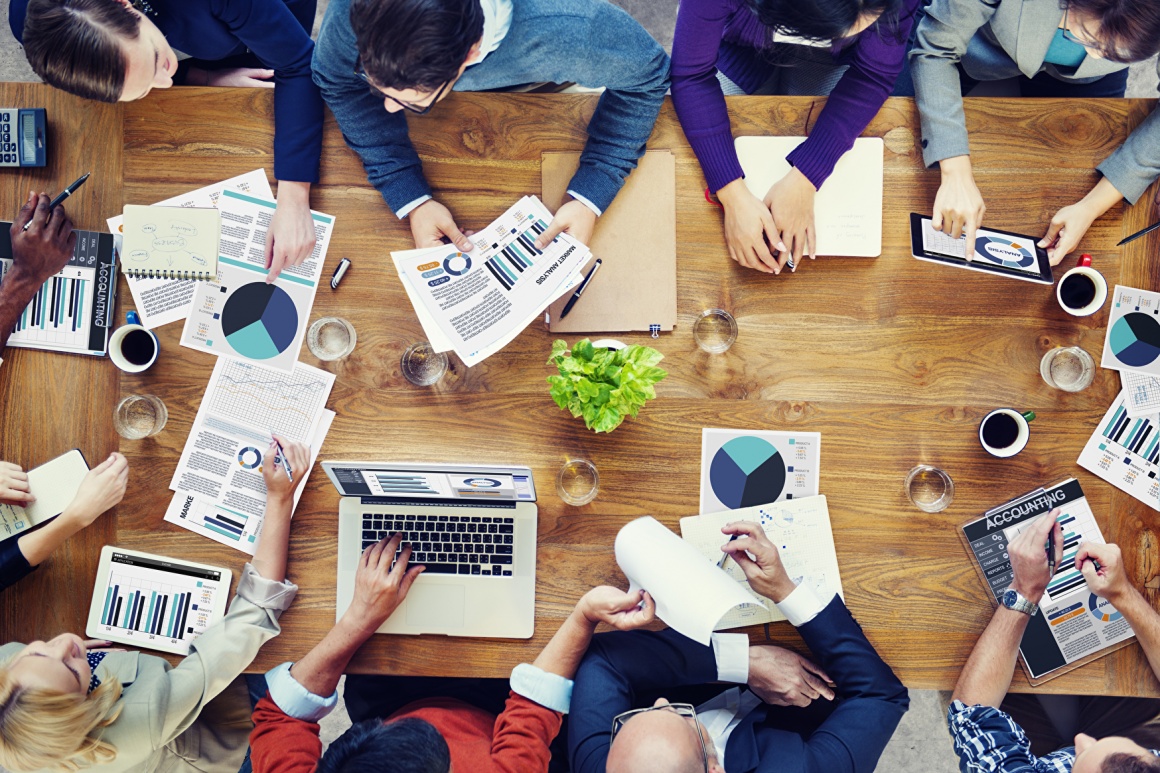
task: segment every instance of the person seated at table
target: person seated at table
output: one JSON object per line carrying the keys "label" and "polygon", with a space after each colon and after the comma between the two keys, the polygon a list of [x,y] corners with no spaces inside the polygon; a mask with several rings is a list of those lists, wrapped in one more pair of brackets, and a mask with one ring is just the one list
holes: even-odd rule
{"label": "person seated at table", "polygon": [[[1012,583],[972,652],[956,684],[946,718],[962,770],[1011,773],[1160,773],[1160,728],[1147,723],[1160,717],[1160,700],[1097,697],[1071,698],[1071,711],[1050,711],[1052,700],[1068,696],[1008,695],[1020,642],[1052,575],[1044,548],[1051,534],[1057,562],[1062,560],[1063,532],[1056,520],[1058,508],[1023,530],[1007,547],[1013,572]],[[1083,572],[1089,592],[1109,602],[1130,623],[1154,673],[1160,676],[1160,616],[1130,583],[1118,546],[1083,542],[1075,556],[1075,568]],[[1059,728],[1054,722],[1070,712],[1070,727]],[[1074,735],[1074,747],[1066,743]]]}
{"label": "person seated at table", "polygon": [[[266,675],[269,691],[255,707],[250,755],[255,773],[304,773],[351,770],[403,770],[430,773],[508,771],[530,773],[549,770],[550,746],[561,729],[562,715],[568,712],[572,690],[571,679],[600,621],[622,630],[637,628],[654,620],[655,605],[646,592],[627,593],[605,585],[588,590],[533,663],[515,666],[508,686],[497,680],[347,676],[345,701],[353,726],[322,754],[318,721],[337,705],[337,684],[351,658],[402,602],[424,567],[407,565],[412,551],[407,545],[393,562],[403,535],[394,535],[364,549],[356,572],[354,601],[336,625],[301,661],[279,665]],[[496,695],[495,682],[504,685]]]}
{"label": "person seated at table", "polygon": [[[877,654],[838,595],[820,601],[808,586],[796,586],[786,573],[777,550],[757,524],[738,522],[727,525],[722,532],[741,536],[722,547],[740,565],[754,591],[774,601],[819,661],[820,667],[795,653],[768,645],[750,646],[745,634],[715,634],[711,646],[703,646],[670,630],[596,635],[576,677],[568,735],[572,773],[623,773],[646,770],[717,773],[852,773],[872,770],[910,703],[907,690]],[[713,682],[747,683],[749,690],[726,688]],[[690,698],[689,691],[708,701],[675,702]]]}
{"label": "person seated at table", "polygon": [[[777,275],[787,265],[794,271],[806,255],[816,258],[815,193],[832,173],[835,165],[881,108],[904,64],[908,38],[918,0],[684,0],[680,3],[672,51],[672,99],[683,130],[701,165],[710,193],[715,193],[723,209],[726,244],[731,258],[742,266]],[[793,168],[760,199],[749,191],[734,147],[724,95],[746,94],[829,95],[812,128],[802,127],[808,138],[785,158]]]}
{"label": "person seated at table", "polygon": [[[0,646],[0,766],[11,772],[82,769],[103,771],[160,770],[194,773],[236,773],[246,756],[251,707],[245,681],[238,678],[265,642],[280,633],[279,617],[293,600],[298,588],[285,577],[293,492],[307,477],[309,453],[306,446],[279,438],[292,469],[304,471],[292,484],[277,463],[262,466],[268,493],[262,533],[253,557],[238,577],[236,595],[223,619],[207,628],[191,645],[191,652],[174,668],[161,656],[100,647],[109,643],[87,641],[67,632],[50,640]],[[276,448],[271,444],[267,458],[275,458]]]}
{"label": "person seated at table", "polygon": [[[115,452],[87,473],[72,501],[61,514],[34,530],[24,532],[17,536],[0,541],[0,591],[8,587],[28,574],[49,557],[52,552],[71,536],[93,523],[99,516],[120,502],[125,494],[128,477],[128,461],[119,453]],[[34,502],[36,493],[31,490],[28,476],[20,466],[0,460],[0,503],[15,506],[22,506]]]}
{"label": "person seated at table", "polygon": [[[1142,61],[1160,52],[1160,5],[1126,0],[933,0],[918,23],[909,66],[921,123],[923,161],[928,166],[939,165],[942,179],[933,204],[932,226],[956,239],[965,234],[967,255],[973,255],[976,231],[982,224],[986,207],[973,175],[962,97],[978,82],[1017,78],[1022,96],[1087,98],[1124,97],[1129,63]],[[1057,265],[1076,248],[1092,223],[1123,198],[1134,204],[1156,177],[1160,166],[1160,118],[1154,113],[1128,135],[1128,139],[1096,168],[1102,177],[1084,198],[1055,212],[1038,246],[1046,249],[1052,265]]]}
{"label": "person seated at table", "polygon": [[[175,85],[274,87],[274,176],[278,180],[277,207],[266,237],[267,281],[272,282],[284,267],[300,265],[312,254],[316,239],[309,201],[311,184],[318,182],[323,130],[323,103],[309,72],[313,46],[310,36],[318,0],[10,0],[9,13],[13,34],[22,42],[31,67],[44,81],[69,93],[102,102],[133,101],[146,97],[153,89]],[[183,56],[196,57],[181,63]]]}
{"label": "person seated at table", "polygon": [[581,87],[606,87],[588,124],[588,140],[578,169],[567,189],[572,198],[564,203],[536,244],[542,247],[563,230],[584,243],[589,242],[598,216],[609,206],[643,152],[668,86],[669,60],[660,45],[624,11],[603,0],[332,0],[326,11],[314,56],[314,76],[346,139],[361,158],[370,181],[398,218],[408,218],[416,247],[434,247],[448,240],[465,253],[473,246],[448,208],[434,198],[408,134],[407,114],[425,115],[452,91],[504,90],[532,84],[573,82]]}

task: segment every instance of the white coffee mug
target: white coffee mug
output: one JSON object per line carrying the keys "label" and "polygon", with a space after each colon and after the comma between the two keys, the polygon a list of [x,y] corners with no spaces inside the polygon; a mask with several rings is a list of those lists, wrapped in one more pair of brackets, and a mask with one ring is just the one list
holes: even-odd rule
{"label": "white coffee mug", "polygon": [[[988,453],[996,457],[1003,458],[1012,457],[1024,449],[1028,443],[1030,431],[1028,422],[1035,419],[1035,414],[1031,412],[1020,413],[1009,408],[1000,408],[992,411],[986,415],[980,423],[978,432],[979,442]],[[1017,433],[1014,441],[1004,448],[991,445],[984,438],[984,428],[991,418],[1001,414],[1011,417],[1017,426]]]}
{"label": "white coffee mug", "polygon": [[[1103,276],[1091,266],[1091,256],[1085,253],[1079,260],[1076,266],[1065,273],[1057,285],[1056,290],[1057,300],[1064,311],[1073,316],[1082,317],[1092,315],[1102,308],[1108,296],[1108,286]],[[1064,301],[1062,295],[1062,289],[1069,276],[1080,274],[1090,279],[1095,289],[1095,294],[1091,301],[1083,307],[1075,308],[1068,306]]]}
{"label": "white coffee mug", "polygon": [[[109,338],[109,357],[118,368],[127,373],[139,373],[145,371],[156,362],[160,349],[159,340],[154,333],[140,324],[140,319],[135,311],[128,311],[126,317],[128,323],[116,329]],[[134,331],[142,331],[152,339],[153,350],[152,354],[147,361],[141,363],[132,361],[126,357],[122,350],[122,346],[125,338]]]}

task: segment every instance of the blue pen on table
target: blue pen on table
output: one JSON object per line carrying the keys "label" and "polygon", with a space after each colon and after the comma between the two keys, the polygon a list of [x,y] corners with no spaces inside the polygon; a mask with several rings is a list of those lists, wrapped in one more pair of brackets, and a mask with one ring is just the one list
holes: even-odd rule
{"label": "blue pen on table", "polygon": [[[73,194],[90,176],[91,172],[87,172],[67,187],[57,196],[50,201],[49,208],[49,213],[58,206],[67,198]],[[32,222],[30,218],[21,231],[27,231]]]}
{"label": "blue pen on table", "polygon": [[564,307],[559,318],[561,319],[565,318],[579,299],[593,277],[602,264],[602,259],[597,258],[592,268],[582,281]]}
{"label": "blue pen on table", "polygon": [[288,461],[283,448],[278,440],[274,437],[274,443],[277,449],[277,455],[276,462],[279,462],[287,477],[292,484],[294,480],[291,467]]}
{"label": "blue pen on table", "polygon": [[[718,569],[723,569],[727,561],[731,558],[731,554],[724,552],[722,556],[716,564]],[[739,538],[740,534],[734,534],[730,537],[729,542],[731,542]]]}

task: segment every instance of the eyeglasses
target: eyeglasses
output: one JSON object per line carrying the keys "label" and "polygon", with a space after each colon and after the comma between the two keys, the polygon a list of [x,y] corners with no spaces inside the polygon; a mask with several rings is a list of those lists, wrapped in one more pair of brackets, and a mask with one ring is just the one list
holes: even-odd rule
{"label": "eyeglasses", "polygon": [[644,708],[630,710],[617,715],[613,718],[611,734],[611,741],[614,741],[617,734],[630,719],[638,715],[649,712],[663,710],[672,711],[681,717],[693,720],[693,728],[700,742],[705,773],[709,771],[708,755],[704,737],[701,731],[695,708],[692,704],[684,703],[667,703]]}
{"label": "eyeglasses", "polygon": [[1081,37],[1073,32],[1070,28],[1069,19],[1070,7],[1066,7],[1063,20],[1062,35],[1065,40],[1079,45],[1103,58],[1118,62],[1130,61],[1131,57],[1090,38]]}
{"label": "eyeglasses", "polygon": [[373,83],[366,72],[359,57],[356,61],[354,73],[370,86],[373,91],[382,98],[390,100],[404,109],[418,115],[426,115],[443,96],[453,82],[449,79],[439,88],[434,97],[425,105],[418,105],[398,99],[384,92]]}

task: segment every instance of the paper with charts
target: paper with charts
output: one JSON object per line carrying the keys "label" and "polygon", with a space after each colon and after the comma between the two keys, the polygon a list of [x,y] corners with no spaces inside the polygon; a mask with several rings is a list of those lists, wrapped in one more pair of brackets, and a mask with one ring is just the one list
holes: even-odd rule
{"label": "paper with charts", "polygon": [[1134,418],[1160,413],[1160,375],[1153,375],[1133,370],[1122,370],[1120,373],[1123,393],[1125,400],[1124,405],[1128,415]]}
{"label": "paper with charts", "polygon": [[709,645],[715,625],[733,608],[751,603],[751,595],[710,562],[689,543],[679,537],[652,517],[642,517],[630,522],[619,531],[614,544],[616,560],[630,584],[629,592],[645,589],[654,599],[658,617],[679,633],[704,645]]}
{"label": "paper with charts", "polygon": [[813,496],[819,493],[820,451],[821,435],[816,432],[790,432],[755,430],[737,430],[705,428],[702,432],[700,511],[706,513],[743,508],[782,500]]}
{"label": "paper with charts", "polygon": [[1127,412],[1126,389],[1114,401],[1086,444],[1078,459],[1078,464],[1108,482],[1155,509],[1160,511],[1160,419],[1156,413],[1133,417]]}
{"label": "paper with charts", "polygon": [[[290,374],[243,360],[219,356],[169,487],[176,492],[166,513],[165,520],[252,555],[261,531],[267,491],[262,472],[271,432],[309,445],[311,469],[336,414],[324,408],[336,378],[333,374],[299,362]],[[302,492],[302,486],[295,491],[295,508]],[[309,470],[294,471],[294,475],[309,474]]]}
{"label": "paper with charts", "polygon": [[122,257],[122,271],[128,276],[155,278],[211,280],[216,273],[221,225],[220,212],[215,208],[125,205],[123,213]]}
{"label": "paper with charts", "polygon": [[541,251],[534,246],[535,238],[546,229],[553,217],[536,196],[525,196],[501,216],[472,237],[474,248],[470,253],[459,252],[453,245],[391,253],[395,267],[429,341],[439,351],[453,350],[468,367],[475,364],[501,349],[541,315],[554,300],[577,285],[591,254],[587,247],[566,234],[561,234]]}
{"label": "paper with charts", "polygon": [[276,207],[275,202],[226,189],[219,200],[222,222],[217,282],[197,282],[192,307],[182,332],[181,345],[198,350],[250,360],[290,373],[297,362],[334,225],[334,217],[312,211],[317,241],[313,252],[302,265],[285,267],[272,284],[266,284],[265,238]]}
{"label": "paper with charts", "polygon": [[[682,518],[680,522],[682,537],[714,564],[724,555],[720,547],[729,539],[720,529],[729,522],[751,521],[759,524],[777,548],[787,572],[795,584],[809,587],[821,603],[825,603],[835,594],[844,597],[825,495],[819,495],[742,509]],[[750,588],[744,573],[735,561],[728,560],[722,570],[752,596],[753,602],[731,610],[718,622],[716,630],[782,621],[786,619],[771,600],[756,593]]]}
{"label": "paper with charts", "polygon": [[1121,371],[1133,369],[1152,375],[1160,375],[1160,293],[1151,292],[1117,285],[1114,289],[1101,363],[1102,367]]}
{"label": "paper with charts", "polygon": [[[195,280],[182,280],[135,278],[129,277],[127,281],[137,311],[144,326],[151,329],[185,318],[188,314],[197,284]],[[227,189],[267,199],[273,199],[273,194],[264,169],[256,169],[251,172],[155,203],[160,206],[185,207],[216,207],[222,192]],[[119,238],[123,233],[123,215],[106,219],[109,230]]]}

